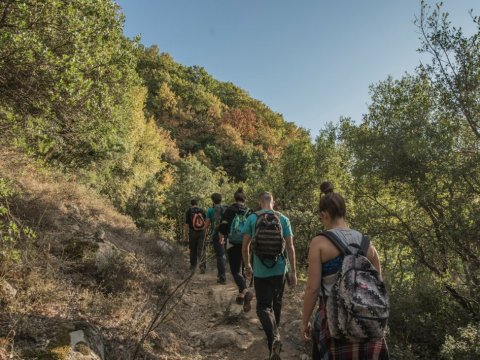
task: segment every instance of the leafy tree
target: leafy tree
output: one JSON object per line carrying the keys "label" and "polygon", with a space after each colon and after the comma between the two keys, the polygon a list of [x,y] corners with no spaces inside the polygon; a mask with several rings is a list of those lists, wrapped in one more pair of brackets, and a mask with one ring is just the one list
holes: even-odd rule
{"label": "leafy tree", "polygon": [[128,122],[121,113],[125,90],[136,84],[134,44],[123,36],[123,18],[118,11],[118,6],[109,0],[82,1],[78,0],[66,2],[57,0],[37,1],[19,1],[7,0],[0,3],[0,124],[17,138],[21,137],[26,145],[36,153],[48,159],[56,159],[69,166],[86,165],[98,159],[111,157],[118,147],[118,139],[125,130]]}

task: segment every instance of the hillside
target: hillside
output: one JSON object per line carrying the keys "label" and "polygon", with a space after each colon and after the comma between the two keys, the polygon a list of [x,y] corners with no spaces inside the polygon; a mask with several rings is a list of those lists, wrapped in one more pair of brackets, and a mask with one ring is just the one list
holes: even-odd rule
{"label": "hillside", "polygon": [[[254,312],[245,315],[234,301],[236,291],[232,285],[225,287],[216,283],[213,258],[209,259],[209,270],[206,275],[194,275],[191,279],[187,267],[188,261],[183,248],[170,245],[159,238],[142,234],[128,217],[122,215],[91,191],[62,175],[38,171],[35,165],[17,152],[2,147],[0,154],[0,169],[2,183],[14,188],[15,194],[0,198],[0,205],[8,203],[9,215],[22,228],[28,227],[36,234],[28,240],[20,235],[14,247],[21,250],[21,262],[3,263],[0,298],[3,307],[0,323],[0,359],[133,359],[137,344],[156,315],[161,317],[136,356],[142,359],[224,359],[233,356],[237,359],[250,359],[257,354],[265,352],[263,336]],[[304,345],[298,338],[298,319],[300,307],[298,293],[288,293],[286,297],[287,307],[284,314],[285,333],[290,340],[285,345],[285,353],[299,357]],[[181,285],[179,291],[175,292],[176,285]]]}
{"label": "hillside", "polygon": [[[233,202],[232,195],[241,186],[245,191],[249,208],[257,208],[259,193],[272,191],[277,209],[291,219],[300,278],[307,274],[309,242],[322,228],[319,218],[320,183],[328,179],[346,200],[348,225],[370,236],[379,253],[391,307],[387,340],[393,360],[469,360],[479,358],[480,310],[480,17],[472,15],[473,34],[467,34],[452,24],[440,5],[433,8],[423,3],[415,25],[420,35],[420,51],[432,57],[407,74],[371,85],[368,109],[361,119],[343,118],[324,127],[313,141],[306,130],[290,122],[234,84],[216,80],[201,66],[184,66],[155,46],[148,47],[124,35],[124,15],[113,0],[9,0],[0,2],[0,350],[4,359],[63,359],[71,351],[70,340],[74,338],[77,358],[91,349],[109,359],[169,359],[225,359],[234,357],[232,341],[249,344],[237,357],[263,356],[262,338],[252,314],[245,317],[230,306],[231,288],[212,285],[212,267],[205,276],[190,276],[183,246],[185,212],[193,198],[204,208],[211,206],[211,193],[222,193],[225,204]],[[283,332],[288,356],[301,357],[303,349],[296,336],[301,287],[288,295]],[[222,345],[211,343],[204,334],[225,329]]]}

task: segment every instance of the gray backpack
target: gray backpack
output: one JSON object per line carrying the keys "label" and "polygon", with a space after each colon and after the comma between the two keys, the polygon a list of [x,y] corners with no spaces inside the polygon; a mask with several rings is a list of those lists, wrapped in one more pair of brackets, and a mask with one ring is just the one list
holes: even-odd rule
{"label": "gray backpack", "polygon": [[[348,244],[333,232],[328,231],[321,234],[329,239],[339,250],[344,257],[342,267],[337,276],[329,297],[327,298],[326,305],[327,318],[330,334],[334,338],[345,339],[363,342],[384,337],[389,315],[389,297],[383,281],[379,273],[367,257],[370,242],[368,237],[364,235],[360,246],[356,244]],[[351,251],[355,246],[356,250]]]}

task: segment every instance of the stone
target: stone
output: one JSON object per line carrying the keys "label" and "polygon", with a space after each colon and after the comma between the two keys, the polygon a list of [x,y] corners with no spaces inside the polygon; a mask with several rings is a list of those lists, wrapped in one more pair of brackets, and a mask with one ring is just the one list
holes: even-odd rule
{"label": "stone", "polygon": [[240,328],[236,330],[237,333],[241,335],[249,335],[249,332],[247,330]]}
{"label": "stone", "polygon": [[116,247],[112,243],[108,242],[98,243],[98,248],[95,255],[95,263],[98,270],[101,271],[107,268],[110,264],[111,260],[118,257],[118,251]]}
{"label": "stone", "polygon": [[222,330],[217,330],[209,333],[202,337],[202,341],[206,347],[211,349],[216,347],[216,349],[231,346],[237,345],[240,341],[239,337],[237,333],[231,330],[227,329],[220,329]]}
{"label": "stone", "polygon": [[174,251],[175,250],[173,246],[166,242],[162,240],[157,240],[157,242],[156,243],[161,252],[168,255],[173,253]]}
{"label": "stone", "polygon": [[310,357],[308,355],[304,354],[303,353],[300,357],[300,360],[310,360]]}
{"label": "stone", "polygon": [[6,300],[11,300],[15,298],[17,293],[17,291],[10,283],[5,280],[1,281],[0,282],[0,297]]}
{"label": "stone", "polygon": [[94,234],[96,240],[99,241],[103,241],[105,237],[105,231],[103,229],[99,229],[95,232],[95,236]]}
{"label": "stone", "polygon": [[78,224],[74,224],[71,226],[71,230],[75,232],[79,232],[80,230],[80,226]]}
{"label": "stone", "polygon": [[53,358],[59,360],[105,360],[104,346],[97,329],[85,322],[71,322],[58,325],[50,330],[54,336],[48,348],[46,349],[47,353],[42,355],[47,359]]}
{"label": "stone", "polygon": [[188,336],[191,338],[196,338],[200,336],[201,334],[202,336],[202,333],[197,331],[194,331],[190,332]]}

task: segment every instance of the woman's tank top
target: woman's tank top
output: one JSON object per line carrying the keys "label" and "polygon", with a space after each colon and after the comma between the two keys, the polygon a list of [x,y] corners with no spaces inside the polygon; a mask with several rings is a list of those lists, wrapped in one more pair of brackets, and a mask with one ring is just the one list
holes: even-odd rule
{"label": "woman's tank top", "polygon": [[[337,273],[341,269],[343,261],[343,255],[340,255],[322,264],[322,282],[319,296],[329,296],[332,288],[335,282]],[[328,231],[333,232],[333,233],[348,245],[356,244],[359,247],[361,244],[363,236],[360,232],[352,229],[332,229]],[[349,247],[353,253],[359,249],[356,247]]]}

